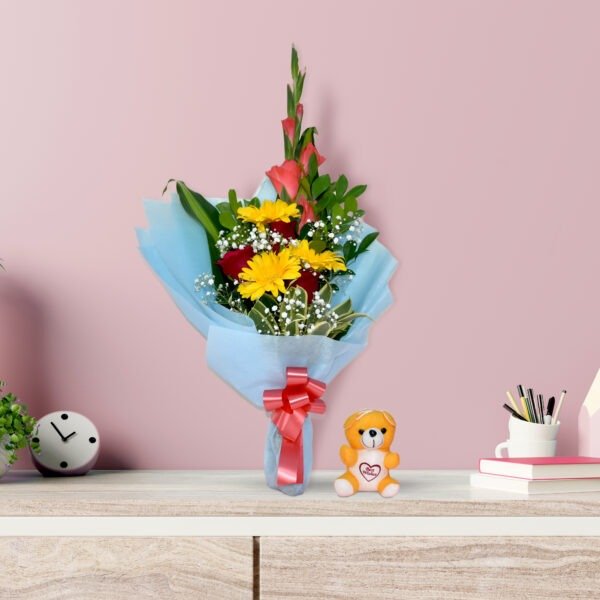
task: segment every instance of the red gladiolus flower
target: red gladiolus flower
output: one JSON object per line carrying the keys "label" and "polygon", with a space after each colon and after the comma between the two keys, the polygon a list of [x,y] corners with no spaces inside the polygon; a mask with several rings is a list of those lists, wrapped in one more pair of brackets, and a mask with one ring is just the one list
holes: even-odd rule
{"label": "red gladiolus flower", "polygon": [[309,163],[310,157],[314,154],[317,160],[317,166],[320,166],[326,160],[324,156],[320,155],[316,148],[312,143],[308,143],[302,150],[300,154],[300,161],[305,173],[308,173]]}
{"label": "red gladiolus flower", "polygon": [[279,233],[282,237],[287,238],[296,238],[296,223],[292,221],[287,223],[282,221],[275,221],[269,224],[269,228],[273,231]]}
{"label": "red gladiolus flower", "polygon": [[303,115],[303,105],[302,103],[298,103],[297,105],[296,112],[296,116],[301,119],[302,119]]}
{"label": "red gladiolus flower", "polygon": [[229,251],[221,258],[217,262],[224,274],[234,279],[237,279],[242,269],[246,267],[248,263],[253,257],[255,253],[251,246],[246,246],[242,249],[232,250]]}
{"label": "red gladiolus flower", "polygon": [[303,270],[300,277],[293,282],[292,286],[299,286],[303,288],[307,293],[308,302],[309,304],[313,301],[314,293],[318,291],[320,287],[320,281],[318,275],[315,271],[308,269],[310,270]]}
{"label": "red gladiolus flower", "polygon": [[314,222],[316,218],[313,205],[310,201],[303,196],[301,196],[295,200],[297,205],[303,209],[301,218],[298,224],[298,232],[301,232],[304,225],[309,221]]}
{"label": "red gladiolus flower", "polygon": [[295,160],[286,160],[279,166],[273,166],[266,174],[269,178],[274,186],[278,194],[281,194],[282,189],[285,189],[289,197],[293,200],[297,195],[299,187],[299,182],[301,175],[301,169]]}
{"label": "red gladiolus flower", "polygon": [[295,119],[293,117],[289,117],[281,121],[284,133],[291,142],[294,138],[296,123]]}

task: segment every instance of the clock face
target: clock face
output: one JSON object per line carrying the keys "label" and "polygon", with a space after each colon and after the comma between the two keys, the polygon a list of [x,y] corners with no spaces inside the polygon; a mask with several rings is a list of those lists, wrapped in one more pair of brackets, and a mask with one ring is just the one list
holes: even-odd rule
{"label": "clock face", "polygon": [[58,474],[83,474],[92,467],[99,453],[99,437],[97,429],[91,421],[83,415],[70,411],[57,411],[47,415],[38,421],[34,441],[39,441],[40,453],[32,453],[33,461],[40,470]]}

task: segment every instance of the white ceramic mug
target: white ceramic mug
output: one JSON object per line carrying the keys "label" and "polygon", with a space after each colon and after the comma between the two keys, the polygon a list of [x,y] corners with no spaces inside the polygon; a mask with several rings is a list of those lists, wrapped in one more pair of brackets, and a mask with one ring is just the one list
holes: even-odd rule
{"label": "white ceramic mug", "polygon": [[509,423],[509,439],[497,445],[495,451],[496,458],[504,458],[502,451],[506,450],[508,457],[514,458],[521,457],[550,457],[555,456],[556,452],[557,438],[560,422],[553,424],[539,424],[521,420],[511,416]]}

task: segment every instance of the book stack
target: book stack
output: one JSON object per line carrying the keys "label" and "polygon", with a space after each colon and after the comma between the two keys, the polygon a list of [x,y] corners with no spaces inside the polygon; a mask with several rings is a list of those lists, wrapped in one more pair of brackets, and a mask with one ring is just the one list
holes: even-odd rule
{"label": "book stack", "polygon": [[525,494],[567,493],[600,491],[600,458],[588,457],[552,457],[548,458],[486,458],[480,460],[479,473],[471,474],[471,487],[482,488]]}

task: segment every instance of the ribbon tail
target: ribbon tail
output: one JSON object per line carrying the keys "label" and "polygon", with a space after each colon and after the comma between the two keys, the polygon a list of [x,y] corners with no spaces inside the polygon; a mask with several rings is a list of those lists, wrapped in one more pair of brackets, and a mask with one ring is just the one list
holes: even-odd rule
{"label": "ribbon tail", "polygon": [[301,433],[295,441],[290,441],[283,437],[282,438],[281,448],[278,467],[277,480],[277,485],[289,485],[303,482],[304,475],[303,470],[303,448],[302,435]]}

